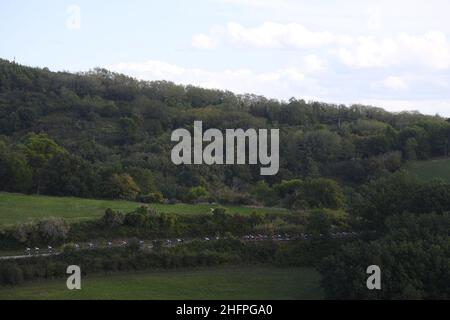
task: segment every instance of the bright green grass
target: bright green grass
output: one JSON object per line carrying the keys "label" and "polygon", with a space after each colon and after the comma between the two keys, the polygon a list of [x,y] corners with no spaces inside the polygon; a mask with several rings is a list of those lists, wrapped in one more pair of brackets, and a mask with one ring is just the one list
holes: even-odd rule
{"label": "bright green grass", "polygon": [[0,287],[0,300],[21,300],[25,299],[56,300],[82,299],[123,300],[173,300],[236,299],[240,300],[249,299],[261,300],[266,299],[323,299],[323,293],[319,286],[320,276],[314,269],[306,268],[280,268],[260,266],[256,267],[225,267],[184,271],[175,271],[134,274],[125,274],[95,277],[82,279],[82,291],[69,291],[65,286],[65,279],[42,282],[36,282],[15,287]]}
{"label": "bright green grass", "polygon": [[425,161],[417,161],[411,162],[408,166],[408,170],[416,175],[420,180],[425,181],[429,181],[435,178],[440,178],[447,182],[450,182],[450,159],[447,158],[443,159],[437,159]]}
{"label": "bright green grass", "polygon": [[[18,194],[0,193],[0,225],[8,225],[20,222],[39,219],[47,217],[62,217],[70,221],[74,221],[90,219],[100,217],[108,207],[125,213],[133,211],[142,204],[136,202],[124,201],[100,200],[84,199],[68,197],[31,196]],[[170,205],[160,204],[149,205],[161,212],[185,214],[205,214],[210,212],[212,205],[204,204],[195,205],[183,204]],[[227,208],[230,213],[250,214],[255,211],[262,213],[274,213],[287,212],[281,209],[240,207],[236,206],[228,206]]]}

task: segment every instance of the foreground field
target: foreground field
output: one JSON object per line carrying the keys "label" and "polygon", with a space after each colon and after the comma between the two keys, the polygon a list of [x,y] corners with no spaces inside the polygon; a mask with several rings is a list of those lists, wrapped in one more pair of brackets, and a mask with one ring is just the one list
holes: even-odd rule
{"label": "foreground field", "polygon": [[[31,196],[18,194],[0,193],[0,225],[8,225],[30,220],[34,220],[52,216],[57,217],[62,217],[70,221],[85,220],[100,217],[108,207],[126,213],[132,211],[142,204],[136,202],[124,201],[100,200],[84,199],[68,197]],[[194,205],[182,204],[171,205],[159,204],[150,205],[161,212],[185,214],[205,214],[210,212],[211,205],[205,204]],[[255,211],[260,213],[277,212],[286,212],[282,209],[258,208],[231,206],[227,206],[228,211],[232,213],[250,214]]]}
{"label": "foreground field", "polygon": [[0,288],[0,300],[36,299],[49,300],[72,299],[155,300],[228,299],[321,299],[323,294],[319,286],[319,275],[315,270],[308,268],[279,268],[260,266],[258,267],[225,267],[184,271],[156,272],[149,273],[102,276],[82,279],[82,291],[68,291],[65,286],[65,279],[31,283],[12,288]]}
{"label": "foreground field", "polygon": [[436,159],[425,161],[417,161],[411,162],[408,166],[408,170],[416,175],[420,179],[423,181],[429,181],[433,179],[438,178],[442,179],[447,182],[450,182],[450,159],[446,158]]}

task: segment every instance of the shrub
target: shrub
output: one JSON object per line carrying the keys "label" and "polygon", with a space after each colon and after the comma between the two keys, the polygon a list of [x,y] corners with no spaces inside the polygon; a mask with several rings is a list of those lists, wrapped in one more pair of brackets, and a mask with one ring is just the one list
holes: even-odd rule
{"label": "shrub", "polygon": [[24,280],[23,273],[22,269],[15,263],[4,263],[0,264],[0,283],[4,285],[15,285],[19,284]]}
{"label": "shrub", "polygon": [[135,200],[137,196],[140,192],[140,189],[131,176],[127,174],[113,174],[110,178],[107,184],[106,189],[107,196],[114,199]]}
{"label": "shrub", "polygon": [[37,228],[39,235],[41,240],[47,243],[60,243],[64,241],[67,237],[70,227],[68,223],[64,219],[60,218],[49,218],[38,223]]}
{"label": "shrub", "polygon": [[125,218],[123,214],[121,213],[108,208],[103,216],[100,221],[102,225],[108,228],[113,228],[118,226],[123,225]]}
{"label": "shrub", "polygon": [[164,197],[162,193],[157,192],[155,193],[151,193],[147,195],[144,195],[139,198],[140,202],[145,203],[154,203],[159,204],[164,202]]}
{"label": "shrub", "polygon": [[192,202],[205,201],[209,196],[209,194],[207,190],[203,187],[199,186],[200,187],[195,187],[191,188],[187,196],[187,200],[188,202]]}

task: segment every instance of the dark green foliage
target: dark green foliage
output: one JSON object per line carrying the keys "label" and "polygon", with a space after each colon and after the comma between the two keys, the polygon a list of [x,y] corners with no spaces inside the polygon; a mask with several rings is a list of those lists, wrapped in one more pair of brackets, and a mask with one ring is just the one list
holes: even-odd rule
{"label": "dark green foliage", "polygon": [[[291,214],[272,216],[231,214],[218,207],[207,215],[163,214],[144,206],[125,214],[108,209],[99,221],[76,222],[69,226],[63,219],[51,218],[44,221],[11,227],[0,232],[0,248],[7,249],[99,239],[132,238],[128,249],[94,250],[79,252],[68,245],[61,256],[0,263],[0,284],[14,285],[26,280],[64,276],[67,264],[81,264],[83,272],[88,273],[217,265],[227,263],[270,263],[280,265],[320,265],[327,297],[339,299],[393,299],[398,298],[449,299],[450,248],[449,239],[450,185],[439,180],[423,183],[400,170],[406,161],[450,156],[450,122],[443,118],[410,113],[392,114],[381,109],[359,105],[346,106],[292,99],[282,102],[253,95],[238,95],[228,92],[178,85],[166,81],[144,82],[99,68],[83,74],[53,73],[45,69],[30,68],[0,60],[0,191],[55,195],[135,200],[145,203],[177,202],[214,202],[252,205],[283,206],[293,210]],[[261,177],[258,166],[175,166],[170,162],[171,132],[179,128],[191,129],[195,120],[202,120],[204,129],[255,128],[280,128],[280,170],[276,176]],[[137,239],[198,238],[205,236],[227,238],[219,241],[195,242],[167,249],[160,240],[155,240],[153,252],[141,251]],[[271,236],[281,233],[298,234],[308,232],[308,239],[289,243],[266,241],[245,243],[232,238],[252,234],[263,233]],[[365,287],[366,267],[373,264],[381,265],[383,291],[371,292]],[[336,233],[352,230],[352,237],[336,238]]]}
{"label": "dark green foliage", "polygon": [[43,170],[43,176],[41,182],[41,190],[44,194],[59,196],[69,195],[88,198],[92,196],[99,182],[99,177],[97,177],[95,171],[90,163],[84,160],[79,157],[63,153],[56,155],[48,161]]}
{"label": "dark green foliage", "polygon": [[131,176],[125,173],[120,174],[113,174],[108,180],[105,187],[105,195],[110,198],[115,199],[132,200],[136,200],[136,199],[140,192],[140,188],[136,184]]}
{"label": "dark green foliage", "polygon": [[332,222],[330,218],[325,211],[317,210],[311,213],[306,226],[306,231],[310,234],[316,237],[320,236],[321,235],[326,236],[330,236],[329,235],[331,231]]}
{"label": "dark green foliage", "polygon": [[343,207],[345,202],[345,198],[342,190],[339,184],[332,180],[323,178],[318,178],[305,181],[301,188],[296,201],[300,203],[300,207],[313,208],[323,208],[338,209]]}
{"label": "dark green foliage", "polygon": [[386,218],[392,216],[406,212],[415,213],[429,213],[434,212],[441,213],[450,211],[450,184],[437,180],[425,183],[404,172],[400,172],[393,175],[372,182],[361,189],[361,198],[355,202],[353,210],[355,214],[359,215],[366,219],[372,227],[379,229],[383,227]]}
{"label": "dark green foliage", "polygon": [[[371,242],[363,242],[359,241],[345,246],[336,253],[324,260],[320,270],[323,276],[322,284],[329,299],[448,299],[450,295],[450,240],[448,236],[448,232],[450,225],[450,218],[448,214],[442,216],[434,214],[424,215],[408,215],[395,216],[387,221],[388,231],[382,238]],[[366,268],[371,265],[379,265],[382,271],[382,290],[367,291],[366,282],[367,277]]]}
{"label": "dark green foliage", "polygon": [[[293,205],[296,201],[295,197],[287,199],[284,190],[279,198],[270,188],[285,181],[300,179],[304,181],[321,177],[338,181],[343,185],[360,185],[398,170],[404,160],[449,155],[450,124],[445,119],[412,113],[391,114],[381,109],[358,105],[346,106],[292,99],[287,102],[276,101],[253,95],[236,95],[229,92],[177,85],[166,81],[144,82],[101,69],[79,74],[54,73],[44,69],[31,68],[0,60],[0,133],[6,136],[4,144],[0,142],[0,190],[5,191],[42,193],[53,195],[134,199],[140,195],[145,202],[160,201],[159,192],[167,199],[186,201],[216,201],[240,204]],[[177,128],[192,128],[193,120],[202,120],[205,128],[281,128],[280,171],[278,176],[261,178],[258,166],[214,166],[176,167],[170,161],[170,133]],[[340,206],[340,201],[324,199],[297,202],[302,206]],[[201,185],[205,190],[195,189]]]}
{"label": "dark green foliage", "polygon": [[15,263],[5,262],[7,263],[0,263],[0,284],[7,285],[16,285],[21,283],[24,279],[24,277],[22,269]]}
{"label": "dark green foliage", "polygon": [[0,190],[4,190],[14,192],[21,192],[26,193],[30,191],[32,186],[32,170],[29,165],[25,156],[17,150],[8,147],[0,140]]}
{"label": "dark green foliage", "polygon": [[274,185],[273,189],[286,207],[297,209],[322,208],[337,209],[343,208],[346,200],[341,186],[334,180],[323,178],[315,178],[304,181],[296,179],[282,182]]}

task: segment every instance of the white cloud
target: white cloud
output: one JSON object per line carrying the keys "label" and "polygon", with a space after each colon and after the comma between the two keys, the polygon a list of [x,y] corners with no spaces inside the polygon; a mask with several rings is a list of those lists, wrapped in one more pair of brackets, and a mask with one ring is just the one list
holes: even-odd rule
{"label": "white cloud", "polygon": [[224,27],[218,27],[212,28],[208,34],[195,35],[192,40],[192,44],[197,43],[199,39],[208,39],[208,42],[212,42],[218,44],[223,41],[226,41],[237,45],[254,47],[258,48],[279,49],[295,49],[321,47],[333,44],[338,45],[343,45],[351,43],[351,38],[347,36],[337,35],[327,31],[311,31],[302,25],[297,23],[282,24],[271,22],[266,22],[259,26],[252,28],[247,28],[236,22],[230,22]]}
{"label": "white cloud", "polygon": [[403,90],[408,88],[408,84],[407,83],[403,78],[395,76],[390,76],[383,80],[382,82],[383,86],[389,89],[396,91]]}
{"label": "white cloud", "polygon": [[437,31],[431,31],[421,35],[412,35],[403,33],[391,38],[378,39],[374,37],[360,37],[356,38],[351,46],[339,48],[338,54],[341,61],[348,66],[361,68],[388,67],[404,65],[421,66],[436,69],[448,69],[450,66],[450,44],[445,33]]}
{"label": "white cloud", "polygon": [[310,55],[306,55],[303,59],[303,63],[305,71],[305,72],[312,73],[321,72],[326,70],[327,68],[327,62],[326,60],[321,58],[314,54],[308,54]]}
{"label": "white cloud", "polygon": [[224,26],[217,26],[211,29],[208,34],[201,34],[193,36],[192,43],[195,47],[211,49],[224,42],[242,47],[248,47],[268,49],[290,49],[295,50],[320,49],[325,53],[335,57],[346,66],[354,68],[377,68],[410,65],[444,70],[450,68],[450,43],[446,34],[440,31],[431,31],[416,35],[417,34],[400,33],[390,37],[378,37],[369,35],[363,36],[353,36],[326,31],[313,31],[298,23],[291,23],[283,24],[271,22],[267,22],[255,27],[247,27],[235,22],[230,22]]}
{"label": "white cloud", "polygon": [[338,39],[331,33],[326,31],[320,32],[314,32],[310,31],[303,26],[297,23],[283,24],[267,22],[256,28],[246,28],[239,24],[231,21],[227,26],[227,35],[232,42],[242,45],[247,45],[262,48],[305,48],[318,47],[331,44]]}
{"label": "white cloud", "polygon": [[213,38],[207,35],[201,34],[197,34],[199,35],[194,35],[192,39],[192,46],[196,48],[207,49],[211,49],[215,47],[216,47],[217,43]]}
{"label": "white cloud", "polygon": [[360,37],[354,40],[351,46],[338,48],[338,56],[341,61],[348,66],[361,68],[376,67],[384,67],[389,63],[398,62],[394,61],[398,55],[399,48],[397,43],[391,39],[383,39],[380,41],[372,37]]}
{"label": "white cloud", "polygon": [[261,8],[278,9],[281,7],[283,8],[295,6],[297,4],[291,0],[219,0],[219,2],[241,6],[244,6],[254,8]]}

